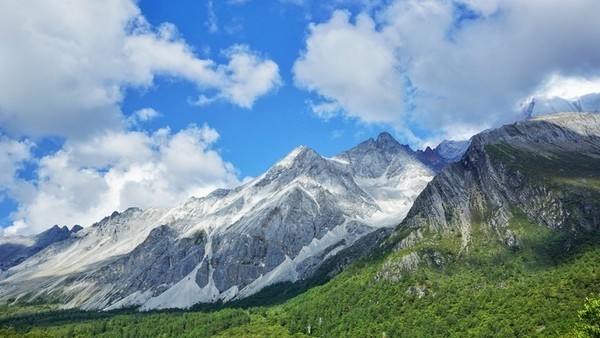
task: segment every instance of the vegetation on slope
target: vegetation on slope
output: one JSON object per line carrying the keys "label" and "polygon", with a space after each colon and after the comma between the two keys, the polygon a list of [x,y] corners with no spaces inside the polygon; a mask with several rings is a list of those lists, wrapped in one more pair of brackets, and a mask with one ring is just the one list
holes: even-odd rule
{"label": "vegetation on slope", "polygon": [[[79,336],[114,337],[165,336],[275,336],[280,337],[292,335],[333,336],[430,336],[552,336],[572,333],[587,296],[598,295],[600,283],[600,246],[591,238],[566,254],[560,254],[561,238],[550,230],[529,232],[523,239],[528,249],[515,250],[498,243],[484,241],[486,234],[482,228],[481,237],[482,241],[467,254],[459,256],[441,266],[425,266],[410,274],[405,274],[396,282],[375,279],[384,259],[376,254],[354,265],[325,285],[317,287],[279,306],[225,309],[204,312],[102,313],[75,311],[58,311],[47,306],[16,307],[6,306],[1,308],[0,327],[6,327],[1,333],[9,337],[11,333],[33,337],[42,336],[70,337]],[[510,226],[541,230],[538,226],[521,219]],[[402,257],[405,252],[398,251],[387,258]],[[427,252],[431,247],[424,245],[417,250]]]}

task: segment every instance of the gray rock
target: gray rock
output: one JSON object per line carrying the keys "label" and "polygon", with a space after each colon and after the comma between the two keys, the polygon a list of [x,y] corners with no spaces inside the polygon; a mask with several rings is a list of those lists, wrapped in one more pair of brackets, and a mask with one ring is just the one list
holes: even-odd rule
{"label": "gray rock", "polygon": [[70,237],[74,233],[78,232],[82,228],[76,224],[70,231],[66,226],[60,227],[58,225],[54,225],[53,227],[45,231],[34,236],[20,237],[11,238],[11,237],[2,238],[0,242],[0,271],[5,271],[11,267],[19,264],[52,244],[62,241]]}
{"label": "gray rock", "polygon": [[[487,151],[490,146],[509,147],[527,156],[534,156],[552,158],[559,156],[587,156],[591,158],[600,158],[600,114],[573,113],[550,115],[505,126],[501,128],[484,132],[473,137],[469,149],[459,162],[449,165],[433,179],[416,200],[400,228],[427,229],[432,232],[445,234],[454,233],[461,235],[463,249],[467,249],[470,241],[472,223],[479,223],[492,229],[498,234],[498,240],[514,247],[522,245],[520,239],[512,231],[503,231],[513,217],[512,208],[517,208],[533,221],[553,229],[563,228],[568,219],[576,216],[569,210],[574,210],[587,216],[578,218],[589,227],[599,227],[600,209],[589,206],[584,200],[568,206],[563,193],[547,184],[533,181],[522,172],[499,161]],[[413,233],[398,243],[397,248],[407,246],[415,240]]]}
{"label": "gray rock", "polygon": [[[258,178],[234,189],[219,189],[202,198],[192,198],[176,208],[143,210],[131,208],[121,213],[116,212],[42,255],[35,255],[27,265],[19,265],[8,271],[11,276],[0,283],[0,301],[20,297],[27,300],[51,297],[68,307],[103,309],[142,305],[142,309],[188,307],[198,302],[211,302],[246,297],[273,283],[310,278],[328,261],[327,274],[336,273],[356,258],[368,251],[388,230],[377,230],[380,219],[396,220],[386,226],[396,226],[404,215],[389,207],[389,201],[398,201],[400,210],[408,211],[408,206],[434,174],[417,160],[410,148],[399,144],[388,134],[382,134],[375,140],[371,139],[331,159],[322,157],[309,147],[299,147]],[[40,279],[33,277],[45,273],[48,277]],[[37,290],[34,295],[26,290]]]}

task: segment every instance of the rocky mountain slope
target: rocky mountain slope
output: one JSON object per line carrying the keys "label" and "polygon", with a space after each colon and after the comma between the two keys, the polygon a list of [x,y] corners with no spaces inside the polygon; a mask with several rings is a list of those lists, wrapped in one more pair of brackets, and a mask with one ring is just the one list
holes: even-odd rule
{"label": "rocky mountain slope", "polygon": [[89,309],[109,309],[140,305],[142,309],[185,308],[199,302],[226,301],[246,297],[273,283],[306,279],[325,261],[377,228],[395,226],[403,219],[416,197],[433,176],[433,172],[420,162],[408,147],[400,145],[388,134],[384,133],[332,158],[324,158],[311,149],[299,147],[261,176],[235,189],[218,190],[203,198],[192,198],[174,209],[157,209],[141,210],[134,208],[110,216],[62,241],[50,246],[6,271],[0,284],[0,301],[59,301],[67,307],[79,307]]}
{"label": "rocky mountain slope", "polygon": [[31,236],[0,237],[0,271],[4,271],[18,264],[54,243],[62,241],[68,238],[73,234],[82,229],[80,226],[76,225],[70,230],[65,226],[61,227],[54,225],[53,227],[39,234]]}
{"label": "rocky mountain slope", "polygon": [[[380,277],[393,279],[403,271],[409,271],[427,260],[440,263],[468,253],[474,245],[473,237],[477,236],[477,245],[481,244],[481,236],[517,250],[524,246],[523,238],[539,230],[523,228],[519,223],[532,222],[565,237],[559,249],[568,250],[587,232],[600,230],[600,114],[590,113],[560,113],[536,118],[482,133],[473,137],[469,148],[460,162],[451,164],[432,180],[416,200],[409,213],[390,240],[396,243],[394,250],[405,252],[402,256],[385,264],[380,271]],[[453,247],[445,255],[440,251],[429,251],[426,255],[422,250],[422,244],[435,242]]]}
{"label": "rocky mountain slope", "polygon": [[[344,248],[323,264],[311,279],[297,283],[276,283],[234,305],[264,305],[260,307],[181,313],[119,314],[93,313],[98,319],[88,323],[89,312],[56,312],[46,309],[38,318],[27,315],[8,318],[5,322],[25,332],[29,326],[60,337],[75,332],[156,336],[172,334],[206,336],[314,336],[401,337],[528,336],[574,336],[578,314],[590,296],[597,298],[600,281],[600,136],[600,116],[592,114],[557,114],[509,125],[477,135],[461,161],[448,166],[430,182],[416,200],[402,223],[385,239],[384,228],[370,232]],[[380,151],[387,148],[384,135],[330,160],[347,169],[357,186],[374,185],[384,180],[376,163],[385,163],[386,175],[396,172]],[[354,256],[359,251],[370,252],[323,285],[309,282],[320,277],[322,268]],[[159,252],[170,252],[160,239],[178,235],[168,227],[154,227],[153,234],[142,239]],[[265,297],[287,293],[305,284],[314,287],[282,304],[265,306]],[[139,218],[143,211],[132,209],[103,221],[127,223],[127,218]],[[125,256],[139,264],[147,257],[145,248]],[[175,257],[199,257],[198,251],[186,248]],[[200,243],[211,238],[210,232],[185,240]],[[378,243],[371,252],[370,238]],[[74,318],[73,322],[65,324],[66,316]],[[391,143],[393,152],[401,148]],[[293,262],[299,256],[289,256]]]}
{"label": "rocky mountain slope", "polygon": [[597,259],[600,249],[600,114],[573,113],[550,115],[509,125],[476,135],[461,161],[447,166],[428,185],[418,197],[403,222],[364,259],[358,261],[324,285],[313,288],[272,311],[267,311],[267,323],[281,323],[290,335],[309,332],[317,336],[380,336],[439,337],[458,336],[564,336],[572,331],[586,297],[598,294],[600,263]]}

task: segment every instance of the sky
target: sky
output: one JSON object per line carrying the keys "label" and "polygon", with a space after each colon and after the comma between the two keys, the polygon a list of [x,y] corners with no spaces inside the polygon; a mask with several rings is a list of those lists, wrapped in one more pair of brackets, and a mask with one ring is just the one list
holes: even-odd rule
{"label": "sky", "polygon": [[4,0],[0,17],[0,235],[35,234],[56,224],[88,226],[111,213],[131,207],[174,207],[191,196],[201,197],[217,188],[232,188],[262,173],[297,146],[308,145],[324,156],[332,156],[384,131],[417,150],[445,139],[465,140],[477,132],[522,119],[521,107],[533,98],[574,97],[600,91],[600,2],[596,0],[323,0],[169,0]]}

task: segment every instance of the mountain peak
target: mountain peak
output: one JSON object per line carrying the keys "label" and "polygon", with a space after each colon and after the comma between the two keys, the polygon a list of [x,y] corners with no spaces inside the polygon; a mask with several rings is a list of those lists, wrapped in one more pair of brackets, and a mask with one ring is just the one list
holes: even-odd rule
{"label": "mountain peak", "polygon": [[386,132],[381,132],[376,139],[371,138],[361,143],[355,147],[339,155],[346,154],[371,153],[375,150],[378,152],[397,154],[403,151],[410,153],[414,153],[407,145],[403,145],[398,142],[392,135]]}
{"label": "mountain peak", "polygon": [[376,143],[381,144],[393,142],[391,143],[398,143],[393,137],[392,135],[387,132],[383,132],[379,134],[376,140]]}
{"label": "mountain peak", "polygon": [[285,167],[289,167],[294,163],[298,161],[310,161],[321,157],[316,151],[309,147],[305,146],[299,146],[294,149],[285,157],[276,164],[276,166]]}
{"label": "mountain peak", "polygon": [[377,148],[388,151],[396,151],[399,149],[403,149],[412,152],[408,146],[400,144],[392,135],[387,132],[381,132],[378,136],[374,143]]}

